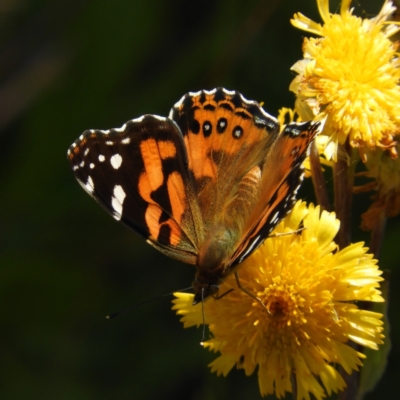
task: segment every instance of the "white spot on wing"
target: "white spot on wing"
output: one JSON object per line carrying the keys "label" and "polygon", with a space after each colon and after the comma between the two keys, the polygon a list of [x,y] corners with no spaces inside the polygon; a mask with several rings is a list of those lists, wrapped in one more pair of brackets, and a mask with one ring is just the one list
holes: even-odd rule
{"label": "white spot on wing", "polygon": [[85,185],[85,189],[90,193],[92,194],[94,191],[94,183],[91,177],[89,176],[87,181]]}
{"label": "white spot on wing", "polygon": [[254,246],[258,246],[259,244],[258,242],[260,238],[260,235],[255,238],[250,246],[246,249],[245,253],[243,253],[240,259],[239,263],[243,261],[244,258],[253,251],[254,247]]}
{"label": "white spot on wing", "polygon": [[226,94],[232,96],[235,94],[235,91],[231,91],[224,88],[222,88],[222,91]]}
{"label": "white spot on wing", "polygon": [[95,164],[94,163],[90,163],[89,167],[91,168],[89,169],[93,169],[95,166]]}
{"label": "white spot on wing", "polygon": [[118,128],[116,128],[113,130],[117,132],[121,132],[125,131],[126,127],[126,122],[122,127]]}
{"label": "white spot on wing", "polygon": [[105,141],[106,145],[110,146],[114,144],[114,142],[112,141],[106,141],[106,143]]}
{"label": "white spot on wing", "polygon": [[[196,97],[201,95],[202,91],[197,91],[199,92],[189,92],[188,95],[192,97]],[[188,96],[186,95],[184,96],[182,97],[184,97]]]}
{"label": "white spot on wing", "polygon": [[123,207],[123,203],[126,196],[126,195],[121,185],[115,185],[113,192],[113,196],[111,200],[111,204],[115,212],[114,214],[114,218],[118,220],[120,220],[122,215]]}
{"label": "white spot on wing", "polygon": [[169,114],[170,119],[171,118],[173,113],[174,108],[175,109],[179,109],[179,108],[182,104],[185,99],[186,99],[188,95],[191,96],[197,96],[201,94],[200,90],[199,92],[190,92],[187,94],[181,97],[181,99],[177,102],[174,105]]}
{"label": "white spot on wing", "polygon": [[128,137],[127,137],[121,140],[122,145],[123,144],[129,144],[131,141],[132,140]]}
{"label": "white spot on wing", "polygon": [[273,216],[271,219],[271,224],[274,224],[277,220],[279,216],[279,211],[277,211]]}
{"label": "white spot on wing", "polygon": [[100,162],[104,162],[105,158],[105,156],[101,154],[98,156],[98,158]]}
{"label": "white spot on wing", "polygon": [[167,118],[163,117],[156,115],[152,115],[153,117],[161,121],[166,121],[166,119]]}
{"label": "white spot on wing", "polygon": [[88,154],[90,149],[88,148],[86,148],[84,152],[84,156],[88,156],[86,155]]}
{"label": "white spot on wing", "polygon": [[217,89],[215,87],[214,89],[207,91],[209,90],[204,90],[204,93],[208,95],[212,95],[216,93]]}
{"label": "white spot on wing", "polygon": [[115,154],[110,158],[110,162],[113,168],[118,170],[122,163],[122,158],[120,154]]}

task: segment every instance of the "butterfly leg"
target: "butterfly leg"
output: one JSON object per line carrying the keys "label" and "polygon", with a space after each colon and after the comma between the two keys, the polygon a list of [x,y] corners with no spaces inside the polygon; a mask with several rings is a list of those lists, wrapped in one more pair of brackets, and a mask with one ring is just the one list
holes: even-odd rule
{"label": "butterfly leg", "polygon": [[244,292],[249,296],[254,299],[258,301],[263,308],[269,313],[269,311],[264,304],[260,298],[256,296],[247,289],[242,286],[240,282],[239,277],[237,272],[234,272],[235,277],[238,288],[242,290]]}
{"label": "butterfly leg", "polygon": [[213,298],[216,300],[218,300],[224,297],[228,294],[232,292],[235,289],[233,288],[231,289],[230,289],[222,294],[217,296],[214,295]]}

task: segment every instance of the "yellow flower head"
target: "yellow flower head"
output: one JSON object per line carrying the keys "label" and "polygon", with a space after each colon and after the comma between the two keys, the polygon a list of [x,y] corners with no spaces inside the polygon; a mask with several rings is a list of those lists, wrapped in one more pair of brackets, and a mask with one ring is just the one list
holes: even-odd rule
{"label": "yellow flower head", "polygon": [[329,14],[329,0],[316,0],[324,25],[317,24],[300,13],[295,15],[292,24],[298,28],[320,36],[320,38],[305,39],[303,45],[304,59],[296,63],[292,69],[299,74],[292,83],[290,89],[297,94],[296,108],[301,116],[313,114],[318,119],[326,119],[324,133],[330,137],[330,155],[335,161],[337,156],[337,144],[343,144],[348,138],[352,147],[359,147],[363,155],[363,147],[377,147],[387,148],[394,145],[393,136],[399,132],[400,112],[400,62],[397,51],[398,44],[391,41],[390,37],[399,30],[394,22],[385,22],[395,9],[390,1],[386,0],[379,14],[373,19],[362,19],[354,15],[349,7],[352,0],[342,0],[340,14]]}
{"label": "yellow flower head", "polygon": [[[375,350],[383,337],[381,315],[374,312],[358,309],[355,300],[383,301],[378,288],[381,274],[374,260],[362,243],[354,244],[340,251],[333,240],[338,230],[339,222],[333,213],[323,212],[317,207],[298,202],[290,214],[275,228],[275,233],[292,232],[302,224],[305,229],[299,234],[295,233],[268,238],[261,247],[240,266],[239,273],[241,285],[261,299],[266,308],[238,288],[234,276],[229,276],[220,288],[220,293],[235,289],[220,300],[210,299],[204,303],[205,320],[213,337],[203,345],[211,350],[220,353],[219,357],[210,364],[212,371],[226,376],[235,365],[250,376],[258,366],[258,378],[261,395],[273,393],[279,398],[292,391],[291,380],[294,376],[296,382],[298,399],[310,399],[310,392],[318,399],[325,397],[325,393],[338,392],[346,385],[334,365],[340,365],[349,373],[360,366],[363,355],[346,344],[349,340]],[[201,305],[192,306],[193,294],[176,293],[173,308],[182,318],[185,327],[198,326],[203,322]]]}

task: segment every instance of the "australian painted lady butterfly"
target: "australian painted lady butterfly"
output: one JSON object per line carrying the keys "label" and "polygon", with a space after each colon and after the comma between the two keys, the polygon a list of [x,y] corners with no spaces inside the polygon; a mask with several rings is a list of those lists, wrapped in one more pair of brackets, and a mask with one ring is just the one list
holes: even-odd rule
{"label": "australian painted lady butterfly", "polygon": [[85,131],[68,151],[68,158],[77,180],[88,193],[113,216],[143,237],[157,249],[171,257],[196,266],[197,271],[193,285],[196,303],[210,295],[217,295],[219,285],[227,275],[257,248],[292,207],[303,176],[302,164],[308,152],[309,146],[317,133],[319,124],[310,122],[288,124],[281,133],[278,121],[263,110],[257,102],[247,100],[238,92],[219,88],[212,90],[186,94],[172,109],[168,118],[150,115],[131,120],[118,129]]}

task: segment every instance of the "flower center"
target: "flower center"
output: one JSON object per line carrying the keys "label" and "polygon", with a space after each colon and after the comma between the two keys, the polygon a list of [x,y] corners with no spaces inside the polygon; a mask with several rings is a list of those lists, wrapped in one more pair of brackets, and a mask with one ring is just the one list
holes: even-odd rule
{"label": "flower center", "polygon": [[265,296],[264,303],[271,316],[271,323],[275,329],[283,329],[286,327],[304,323],[302,305],[304,304],[304,300],[295,289],[294,285],[290,285],[279,282],[275,282],[267,288],[264,293]]}

